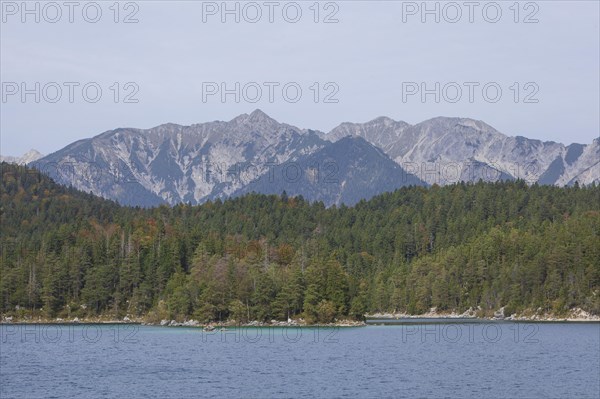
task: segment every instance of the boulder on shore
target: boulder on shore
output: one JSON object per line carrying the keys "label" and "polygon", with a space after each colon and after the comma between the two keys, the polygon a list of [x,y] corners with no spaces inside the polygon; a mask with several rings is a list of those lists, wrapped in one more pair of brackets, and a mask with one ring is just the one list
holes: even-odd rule
{"label": "boulder on shore", "polygon": [[494,312],[494,318],[499,319],[504,319],[505,317],[504,308],[505,310],[504,306]]}

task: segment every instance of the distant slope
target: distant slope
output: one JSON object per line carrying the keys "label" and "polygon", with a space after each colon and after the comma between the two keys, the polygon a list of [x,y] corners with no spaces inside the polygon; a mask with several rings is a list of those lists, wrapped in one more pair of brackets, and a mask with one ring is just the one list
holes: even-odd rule
{"label": "distant slope", "polygon": [[113,201],[105,199],[68,187],[58,184],[50,178],[33,169],[20,165],[3,162],[0,165],[1,182],[0,187],[0,194],[1,202],[0,215],[2,230],[0,237],[15,237],[28,232],[38,236],[63,224],[74,223],[79,223],[93,219],[103,223],[110,222],[118,219],[123,208]]}
{"label": "distant slope", "polygon": [[301,195],[311,201],[321,201],[327,206],[344,204],[352,205],[363,199],[367,199],[384,192],[411,185],[427,185],[423,181],[405,171],[380,150],[359,137],[346,137],[313,153],[300,158],[294,162],[276,166],[238,191],[233,195],[241,195],[252,192],[271,194],[280,194],[284,191],[291,196]]}

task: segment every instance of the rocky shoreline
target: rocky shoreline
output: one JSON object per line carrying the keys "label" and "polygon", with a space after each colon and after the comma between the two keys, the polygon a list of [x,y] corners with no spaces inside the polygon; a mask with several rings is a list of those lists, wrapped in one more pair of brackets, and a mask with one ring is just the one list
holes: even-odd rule
{"label": "rocky shoreline", "polygon": [[377,313],[364,315],[366,319],[460,319],[517,321],[532,322],[600,322],[600,316],[591,314],[579,308],[572,309],[565,315],[558,316],[551,313],[544,312],[540,309],[527,311],[506,316],[504,306],[493,313],[493,316],[487,316],[481,315],[481,309],[470,309],[461,314],[454,312],[440,312],[433,308],[428,312],[423,314],[415,315],[403,313]]}
{"label": "rocky shoreline", "polygon": [[359,327],[366,326],[366,322],[351,320],[341,320],[330,323],[324,323],[311,324],[307,323],[302,319],[283,321],[272,320],[269,322],[251,321],[247,323],[239,323],[233,320],[221,322],[200,323],[199,321],[192,319],[181,322],[164,319],[159,322],[149,321],[142,317],[125,317],[121,319],[106,317],[82,318],[65,319],[59,318],[49,319],[40,317],[36,318],[30,317],[17,318],[10,316],[0,316],[0,324],[67,324],[71,325],[82,324],[135,324],[151,326],[172,327],[197,327],[211,330],[221,328],[248,327],[351,327]]}
{"label": "rocky shoreline", "polygon": [[[202,323],[193,319],[181,321],[164,319],[159,321],[149,320],[144,317],[134,317],[126,316],[121,319],[108,316],[103,316],[80,319],[76,317],[72,319],[33,317],[29,316],[19,317],[0,315],[0,324],[136,324],[152,326],[173,327],[195,327],[208,329],[242,327],[359,327],[368,325],[365,321],[347,320],[337,320],[332,323],[321,323],[311,324],[302,319],[289,319],[285,321],[272,320],[268,322],[254,321],[240,323],[233,320],[218,322]],[[493,316],[482,315],[480,309],[470,309],[462,313],[450,312],[440,312],[433,308],[429,312],[417,315],[402,313],[377,313],[364,315],[366,320],[438,319],[442,321],[446,319],[464,319],[500,321],[531,322],[600,322],[600,316],[591,314],[579,308],[572,309],[565,315],[558,316],[553,314],[541,311],[541,309],[505,316],[505,309],[501,308],[494,312]]]}

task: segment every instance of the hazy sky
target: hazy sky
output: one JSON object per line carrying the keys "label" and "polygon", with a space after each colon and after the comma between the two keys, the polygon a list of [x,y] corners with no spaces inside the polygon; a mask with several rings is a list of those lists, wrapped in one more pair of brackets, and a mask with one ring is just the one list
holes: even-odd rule
{"label": "hazy sky", "polygon": [[[74,141],[119,127],[149,128],[167,122],[186,124],[227,119],[260,108],[276,119],[300,127],[328,131],[343,121],[363,122],[384,115],[413,124],[437,116],[460,116],[483,120],[505,134],[563,142],[588,142],[599,135],[599,58],[599,1],[560,1],[512,2],[428,2],[425,14],[420,2],[367,1],[309,2],[228,2],[231,14],[223,13],[222,2],[160,1],[121,2],[117,9],[112,2],[75,2],[73,8],[57,3],[28,2],[29,13],[24,12],[21,2],[2,2],[1,33],[1,154],[18,155],[33,147],[46,154],[57,150]],[[230,90],[222,101],[221,89]]]}

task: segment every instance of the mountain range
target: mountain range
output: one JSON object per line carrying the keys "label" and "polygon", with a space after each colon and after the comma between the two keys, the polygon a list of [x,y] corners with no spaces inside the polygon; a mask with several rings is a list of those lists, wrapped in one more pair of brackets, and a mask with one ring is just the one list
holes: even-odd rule
{"label": "mountain range", "polygon": [[26,165],[31,163],[45,156],[33,148],[27,152],[21,156],[4,156],[0,155],[0,162],[5,162],[17,164],[22,165]]}
{"label": "mountain range", "polygon": [[600,140],[595,138],[591,144],[565,144],[504,135],[484,122],[465,118],[438,117],[413,125],[383,117],[364,123],[342,123],[328,133],[300,128],[276,121],[259,109],[249,114],[242,114],[227,122],[217,121],[185,126],[170,123],[148,129],[120,128],[108,131],[94,137],[77,141],[54,153],[28,162],[61,183],[114,200],[126,205],[151,206],[160,204],[197,203],[253,192],[300,195],[311,201],[322,201],[327,206],[344,204],[350,205],[378,194],[408,185],[444,185],[462,181],[468,182],[523,179],[529,183],[563,185],[600,183]]}

